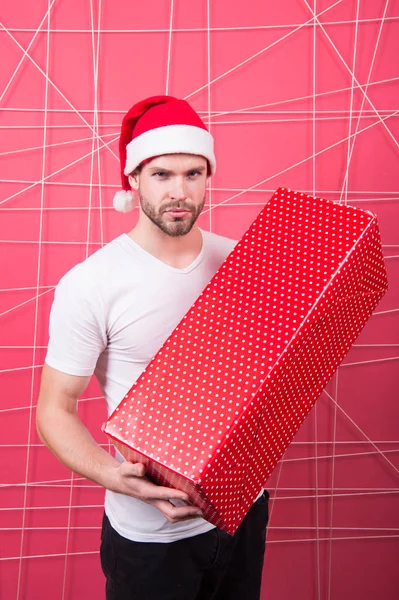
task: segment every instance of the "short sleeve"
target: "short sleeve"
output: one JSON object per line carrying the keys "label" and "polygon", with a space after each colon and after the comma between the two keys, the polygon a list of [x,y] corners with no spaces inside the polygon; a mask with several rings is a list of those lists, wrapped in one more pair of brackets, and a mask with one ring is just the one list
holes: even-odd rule
{"label": "short sleeve", "polygon": [[106,346],[107,341],[104,306],[96,283],[84,269],[84,262],[71,269],[60,281],[56,288],[50,315],[49,332],[49,342],[45,361],[49,366],[68,374],[80,376],[88,376],[93,374],[98,358]]}

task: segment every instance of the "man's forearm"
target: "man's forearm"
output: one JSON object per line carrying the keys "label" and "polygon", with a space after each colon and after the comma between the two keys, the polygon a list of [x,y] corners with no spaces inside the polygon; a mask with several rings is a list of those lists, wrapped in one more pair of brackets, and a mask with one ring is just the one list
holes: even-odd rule
{"label": "man's forearm", "polygon": [[119,463],[95,441],[76,413],[57,410],[46,410],[45,414],[38,413],[37,420],[37,431],[42,441],[63,464],[73,471],[109,489],[115,489],[113,476]]}

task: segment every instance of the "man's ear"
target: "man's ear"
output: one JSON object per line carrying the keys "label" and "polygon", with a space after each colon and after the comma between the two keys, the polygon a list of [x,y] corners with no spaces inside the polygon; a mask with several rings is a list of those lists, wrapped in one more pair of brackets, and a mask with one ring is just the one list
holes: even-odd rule
{"label": "man's ear", "polygon": [[130,185],[133,190],[137,191],[139,187],[139,174],[134,172],[132,174],[128,176],[128,180]]}

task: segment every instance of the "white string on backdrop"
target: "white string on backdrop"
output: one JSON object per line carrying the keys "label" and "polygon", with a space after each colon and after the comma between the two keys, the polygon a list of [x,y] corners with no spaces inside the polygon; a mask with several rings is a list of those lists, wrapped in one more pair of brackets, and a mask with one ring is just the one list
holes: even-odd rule
{"label": "white string on backdrop", "polygon": [[[207,20],[207,38],[206,45],[207,49],[206,53],[207,57],[207,93],[208,125],[209,132],[212,133],[211,118],[211,38],[210,34],[211,30],[210,25],[211,18],[210,17],[210,0],[206,0]],[[212,217],[213,213],[212,208],[212,192],[211,183],[212,179],[208,179],[207,195],[209,211],[209,230],[213,232],[212,221]]]}
{"label": "white string on backdrop", "polygon": [[374,111],[376,116],[377,116],[391,139],[397,147],[399,147],[399,143],[391,131],[386,124],[384,119],[382,119],[370,98],[366,92],[355,77],[354,73],[350,68],[340,52],[325,29],[325,28],[318,18],[318,15],[315,14],[308,3],[307,0],[303,0],[309,9],[309,10],[317,21],[318,25],[325,36],[334,50],[339,59],[342,63],[349,74],[353,79],[366,100]]}
{"label": "white string on backdrop", "polygon": [[[352,540],[355,541],[375,539],[394,539],[399,538],[399,535],[392,534],[390,535],[381,535],[345,536],[335,536],[332,541],[348,541]],[[316,538],[308,537],[309,538],[287,539],[269,539],[267,543],[269,544],[288,543],[302,543],[307,542],[312,543],[316,541]],[[65,556],[65,553],[54,553],[52,554],[28,555],[21,557],[24,559],[50,558],[57,557],[61,557]],[[87,555],[98,555],[98,550],[91,550],[93,551],[70,552],[68,557]],[[0,562],[5,562],[15,560],[19,560],[19,557],[0,557]],[[328,536],[323,538],[319,538],[319,542],[324,541],[329,543],[330,539]]]}
{"label": "white string on backdrop", "polygon": [[[337,370],[334,377],[335,388],[334,393],[336,403],[334,404],[333,423],[332,445],[331,470],[331,484],[330,491],[331,495],[330,504],[330,518],[329,531],[330,539],[332,536],[334,518],[334,505],[335,483],[335,470],[337,453],[336,455],[337,435],[337,416],[338,394],[339,368]],[[327,576],[328,580],[328,600],[330,600],[331,595],[332,573],[332,560],[333,554],[332,541],[330,540],[328,551],[328,572]]]}
{"label": "white string on backdrop", "polygon": [[[271,180],[291,170],[296,167],[301,165],[307,162],[313,158],[313,154],[305,158],[288,167],[283,169],[278,172],[273,174],[259,182],[220,202],[214,206],[218,207],[229,202],[234,199]],[[380,124],[380,119],[370,125],[360,130],[356,133],[354,133],[328,146],[317,152],[316,151],[316,156],[320,156],[322,154],[335,147],[367,130]],[[390,117],[385,117],[381,119],[384,121]],[[394,114],[399,114],[399,108]]]}
{"label": "white string on backdrop", "polygon": [[[214,203],[211,210],[218,208],[229,208],[241,206],[265,206],[265,201],[252,202],[247,201],[245,202]],[[376,202],[381,203],[386,201],[391,203],[399,201],[399,196],[391,197],[387,196],[378,198],[355,198],[350,200],[351,204],[356,203],[363,203]],[[258,189],[245,190],[241,188],[208,188],[215,192],[243,192],[255,194],[265,194],[266,190]],[[78,211],[87,210],[86,206],[59,206],[57,207],[45,207],[44,212],[59,211]],[[40,210],[38,207],[5,207],[0,210],[4,211],[27,212],[34,212]],[[47,182],[46,185],[56,185],[74,187],[88,187],[88,184],[82,183],[83,184],[70,182],[61,184]],[[52,241],[48,240],[42,242],[48,244],[60,244],[64,243],[69,245],[85,243],[80,241]],[[26,240],[4,239],[0,243],[28,243],[33,244],[37,240]],[[399,247],[397,244],[384,244],[383,248],[394,247]],[[108,187],[114,189],[119,186],[105,184],[100,187]],[[110,206],[103,206],[101,210],[115,210]],[[92,211],[99,210],[99,207],[93,206]],[[210,207],[209,203],[205,202],[205,208]],[[101,244],[101,242],[92,241],[93,244]],[[303,193],[308,193],[308,190],[303,190]],[[96,183],[92,187],[99,187]],[[323,196],[322,191],[318,195]],[[274,191],[266,192],[267,193],[273,193]],[[325,195],[331,192],[324,192]]]}
{"label": "white string on backdrop", "polygon": [[[0,26],[3,30],[24,53],[23,59],[28,58],[29,60],[38,70],[45,78],[46,82],[52,86],[55,90],[61,97],[73,110],[76,114],[84,123],[86,127],[87,127],[94,133],[92,128],[88,122],[78,110],[72,104],[69,100],[61,91],[49,77],[47,73],[45,73],[37,63],[30,55],[27,51],[26,53],[22,46],[10,32],[10,30],[5,27],[1,21]],[[114,152],[110,148],[106,147],[109,151],[114,157],[117,161],[118,158]],[[51,6],[54,4],[55,0],[52,0],[52,4],[48,6]],[[50,7],[47,12],[50,13]],[[105,143],[104,146],[108,146]]]}
{"label": "white string on backdrop", "polygon": [[[247,107],[226,111],[220,111],[214,114],[215,117],[231,114],[250,113],[250,111],[254,111],[261,108],[269,108],[291,103],[297,103],[304,100],[312,100],[313,96],[311,95],[304,95],[306,96],[293,97],[264,104]],[[322,92],[318,92],[316,97],[319,98],[350,91],[352,86],[340,88]],[[392,83],[399,80],[399,77],[394,77],[392,78],[384,79],[369,83],[369,87],[372,86],[388,83]],[[365,83],[360,85],[355,87],[365,87]]]}
{"label": "white string on backdrop", "polygon": [[[43,219],[44,215],[43,211],[45,192],[44,180],[46,168],[47,119],[48,93],[49,90],[48,79],[46,79],[44,90],[43,141],[42,163],[41,170],[40,211],[38,238],[37,261],[36,284],[36,294],[34,316],[33,346],[32,358],[33,366],[36,363],[39,309],[39,297],[47,293],[48,290],[39,294],[41,274],[41,263],[42,249],[41,242],[43,234]],[[33,367],[31,374],[30,397],[30,404],[28,421],[27,444],[25,475],[21,529],[20,552],[18,574],[16,600],[20,599],[22,591],[22,571],[25,535],[26,512],[27,502],[30,459],[31,442],[33,419],[33,406],[36,376],[36,371]],[[45,68],[47,76],[49,72],[50,50],[50,34],[47,34],[46,47],[46,64]],[[51,8],[56,0],[48,0],[47,17],[48,26],[50,22]]]}
{"label": "white string on backdrop", "polygon": [[[0,317],[1,317],[27,304],[32,301],[36,301],[38,298],[43,296],[47,294],[53,290],[53,288],[48,289],[43,292],[39,293],[39,289],[43,289],[38,285],[36,289],[37,293],[34,297],[30,298],[27,300],[6,310],[1,313],[0,312]],[[37,243],[39,246],[40,249],[40,241],[35,241],[35,245]],[[7,241],[0,241],[0,243],[8,243],[8,239]],[[33,346],[36,347],[38,346]]]}
{"label": "white string on backdrop", "polygon": [[[264,53],[282,42],[295,33],[301,30],[306,25],[313,25],[314,16],[304,23],[293,29],[288,33],[279,38],[275,41],[260,50],[228,70],[224,72],[206,84],[196,89],[196,90],[185,96],[186,101],[190,98],[206,88],[207,86],[211,85],[234,72]],[[324,14],[342,2],[344,0],[337,0],[337,1],[319,13],[318,17]]]}
{"label": "white string on backdrop", "polygon": [[[92,137],[88,137],[86,138],[82,138],[49,144],[46,145],[47,149],[52,148],[68,145],[75,144],[86,141],[91,141]],[[44,146],[36,146],[34,147],[26,147],[15,150],[3,152],[0,152],[0,156],[4,156],[23,153],[38,150],[42,151]],[[103,138],[111,136],[115,136],[115,133],[102,134]],[[15,183],[20,182],[20,180],[14,180]],[[73,128],[73,126],[69,126],[67,127]],[[27,183],[25,180],[23,183]]]}
{"label": "white string on backdrop", "polygon": [[168,51],[167,59],[166,74],[166,80],[165,95],[169,95],[169,82],[170,78],[171,58],[172,36],[173,26],[174,4],[174,0],[170,0],[170,21],[169,28]]}
{"label": "white string on backdrop", "polygon": [[[90,253],[90,239],[92,224],[91,217],[91,213],[93,201],[93,183],[95,163],[95,156],[99,160],[99,152],[100,148],[99,141],[101,139],[98,132],[99,127],[98,106],[98,87],[100,40],[100,29],[102,6],[102,0],[98,0],[97,28],[95,29],[94,20],[95,22],[93,0],[90,0],[91,41],[92,49],[93,71],[93,127],[92,146],[90,166],[89,194],[88,201],[85,257],[88,258]],[[66,543],[62,589],[62,600],[65,600],[66,595],[67,583],[68,556],[70,555],[70,543],[73,493],[74,493],[74,484],[75,474],[71,471],[69,495],[69,505],[67,519]],[[97,173],[99,184],[101,184],[99,162],[97,162]],[[101,239],[103,242],[102,222],[100,223],[100,233]],[[78,407],[80,402],[78,398],[77,405]],[[99,185],[99,190],[101,189],[101,185]],[[100,216],[102,212],[100,209]]]}
{"label": "white string on backdrop", "polygon": [[[333,547],[331,538],[332,536],[334,517],[334,496],[335,474],[336,437],[337,425],[338,384],[339,376],[339,368],[335,374],[335,396],[336,404],[334,405],[333,422],[333,446],[332,450],[331,483],[330,518],[330,541],[328,551],[328,600],[331,600]],[[352,131],[352,117],[354,89],[354,77],[351,78],[351,85],[349,107],[349,117],[347,155],[347,165],[349,165],[350,155],[350,138]],[[357,0],[355,29],[353,49],[352,70],[355,71],[356,58],[357,52],[358,26],[360,0]],[[346,184],[345,191],[346,191],[344,203],[347,204],[348,194],[348,179],[346,179]],[[315,18],[314,22],[316,27],[317,23]],[[316,9],[312,12],[316,15]],[[342,194],[340,200],[342,200]]]}
{"label": "white string on backdrop", "polygon": [[[251,124],[249,125],[268,124],[293,123],[303,123],[307,121],[313,121],[313,115],[309,116],[279,118],[245,119],[212,121],[211,124],[215,126],[240,125]],[[42,125],[14,125],[9,124],[0,126],[0,130],[31,130],[42,129]],[[349,120],[350,116],[345,114],[337,114],[337,116],[316,116],[315,120],[321,122],[328,122]],[[240,114],[244,115],[257,114],[255,115],[268,114],[302,114],[306,111],[258,111],[253,113],[249,112],[241,112]],[[48,130],[52,129],[56,130],[81,129],[86,129],[85,125],[48,125]],[[381,116],[397,117],[396,111],[386,109],[378,112]],[[374,111],[367,111],[371,114],[363,114],[359,116],[359,120],[370,120],[375,116]],[[23,149],[4,152],[2,155],[9,155],[32,150],[31,148]],[[117,129],[117,124],[111,123],[107,124],[102,124],[101,128],[108,128]],[[114,132],[103,134],[102,137],[116,136]],[[69,141],[56,144],[53,146],[59,146],[73,143]],[[327,111],[317,111],[324,115]],[[36,150],[41,148],[32,148]],[[83,139],[76,141],[83,141]],[[335,113],[336,111],[330,111]]]}
{"label": "white string on backdrop", "polygon": [[[267,114],[271,115],[280,114],[310,114],[312,119],[313,110],[306,109],[272,110],[253,110],[243,108],[219,113],[210,111],[210,119],[214,116],[221,116],[233,114],[258,115]],[[341,118],[347,118],[348,109],[318,109],[315,114],[336,114],[341,116]],[[23,108],[1,108],[5,112],[36,112],[40,113],[45,111],[41,108],[33,109],[24,109]],[[47,144],[47,148],[86,140],[91,141],[92,137],[80,139],[52,144]],[[0,155],[7,154],[12,154],[29,150],[41,148],[40,146],[35,148],[24,148],[7,152],[0,153]],[[52,112],[56,114],[69,114],[74,112],[66,109],[53,109],[52,111],[48,111],[48,113]],[[370,109],[363,109],[363,112],[358,109],[353,109],[353,114],[370,113],[374,117],[374,111]],[[119,114],[125,111],[113,110],[103,111],[99,110],[97,114]],[[333,90],[333,91],[316,94],[316,98],[323,95],[336,93],[344,90]],[[395,109],[383,109],[379,108],[379,114],[389,113]],[[14,125],[10,123],[2,127],[12,129],[15,127],[23,127],[18,125]],[[101,126],[118,128],[118,124],[108,123]],[[208,111],[197,110],[196,113],[208,116]],[[83,113],[93,114],[93,110],[80,110]],[[241,123],[246,121],[237,120],[231,123]],[[61,126],[62,127],[75,128],[74,125]],[[287,102],[287,100],[277,102],[277,104]],[[39,128],[42,126],[38,125],[33,127]],[[290,99],[293,103],[296,99]],[[28,129],[31,126],[25,125]],[[310,100],[314,96],[309,96]],[[224,124],[224,120],[219,123]],[[58,127],[58,124],[52,127]],[[115,135],[111,132],[109,135]],[[78,127],[86,127],[82,125]],[[380,82],[373,82],[375,84]]]}
{"label": "white string on backdrop", "polygon": [[[211,27],[210,32],[230,32],[285,29],[289,29],[301,26],[312,28],[313,22],[307,22],[306,24],[296,23],[277,23],[273,25],[236,26],[232,27]],[[161,28],[153,29],[102,29],[101,34],[125,34],[170,33],[170,27],[166,29]],[[42,32],[61,33],[74,33],[91,34],[91,29],[44,29],[43,27]],[[356,20],[346,19],[339,21],[323,21],[324,26],[336,26],[348,24],[355,24]],[[173,28],[172,33],[206,32],[208,28]],[[371,17],[358,20],[360,24],[376,23],[380,22],[381,17]],[[7,29],[12,32],[33,32],[37,30],[30,28],[20,28],[12,27]],[[387,21],[395,21],[399,19],[399,16],[391,16],[386,18]]]}
{"label": "white string on backdrop", "polygon": [[386,457],[385,453],[381,451],[378,447],[369,437],[364,431],[349,415],[328,392],[324,388],[323,393],[327,395],[330,399],[345,416],[356,429],[356,430],[360,432],[363,437],[376,449],[378,453],[393,469],[399,475],[399,469]]}
{"label": "white string on backdrop", "polygon": [[[320,559],[319,526],[320,519],[319,508],[319,471],[318,448],[318,405],[316,404],[313,411],[314,423],[314,449],[315,469],[314,473],[315,479],[315,511],[316,533],[316,564],[317,586],[317,594],[318,600],[321,600],[321,570]],[[316,19],[313,20],[312,37],[312,105],[313,114],[312,117],[312,195],[316,197],[316,117],[316,99],[317,87],[316,83],[317,65],[317,28]],[[317,14],[317,0],[313,0],[313,6],[314,14]]]}
{"label": "white string on backdrop", "polygon": [[[388,6],[390,0],[386,0],[384,11],[380,24],[380,26],[377,37],[371,62],[364,91],[365,91],[365,95],[363,95],[361,104],[355,129],[356,133],[359,127],[365,102],[368,97],[368,89],[377,53]],[[345,197],[347,198],[348,181],[349,173],[349,169],[351,162],[356,140],[356,135],[353,139],[352,144],[348,143],[348,151],[347,162],[343,185],[343,190],[345,190]],[[353,73],[355,72],[356,52],[357,33],[358,27],[357,25],[356,30],[353,64],[352,69]],[[351,112],[353,105],[354,76],[354,74],[352,77],[351,104]],[[357,18],[359,13],[359,0],[358,0],[357,11]],[[351,120],[350,122],[349,133],[351,133]],[[342,199],[342,192],[341,197]]]}
{"label": "white string on backdrop", "polygon": [[[216,110],[211,114],[211,117],[217,117],[225,115],[245,113],[246,114],[278,113],[303,113],[314,112],[307,110],[293,110],[283,111],[279,110],[273,111],[261,111],[256,109],[275,107],[286,104],[294,103],[313,98],[312,94],[298,97],[292,96],[288,98],[249,107],[243,107],[226,111]],[[316,97],[319,98],[350,91],[353,85],[350,86],[317,93]],[[40,107],[34,108],[2,107],[2,111],[9,111],[13,112],[17,111],[26,113],[33,112],[44,112],[44,109]],[[367,87],[397,82],[399,77],[392,77],[367,83]],[[123,114],[127,111],[119,109],[103,109],[98,111],[100,114]],[[73,113],[76,111],[69,109],[53,108],[55,109],[48,109],[48,112],[61,113]],[[329,110],[318,110],[317,112],[347,113],[348,111],[344,109],[333,109]],[[81,109],[81,113],[92,113],[94,109]],[[208,114],[208,111],[197,110],[198,114]],[[385,112],[392,109],[380,109],[379,113]],[[375,113],[370,109],[365,109],[361,112],[370,112]],[[354,84],[358,87],[366,87],[366,83],[359,86]],[[14,128],[11,124],[7,127]],[[355,112],[360,112],[357,108]],[[91,141],[91,137],[86,139]],[[72,128],[75,126],[66,126]],[[114,126],[119,127],[119,124]]]}
{"label": "white string on backdrop", "polygon": [[[359,20],[360,0],[357,0],[356,11],[356,18],[353,47],[352,70],[353,75],[351,79],[351,87],[349,105],[349,116],[348,135],[350,136],[352,132],[352,122],[354,98],[354,88],[355,86],[354,75],[356,68],[357,47],[358,39]],[[348,186],[349,168],[351,157],[351,146],[350,139],[349,137],[347,147],[347,163],[345,175],[342,188],[342,192],[339,200],[342,201],[342,197],[344,193],[344,204],[347,204],[348,196]],[[358,124],[362,115],[361,110],[359,116]],[[328,600],[330,600],[330,586],[329,589],[329,596]],[[369,77],[372,69],[370,66]],[[366,95],[368,90],[366,83]],[[330,561],[330,573],[331,571],[331,559]],[[353,143],[354,145],[356,137],[354,138]],[[365,97],[363,96],[363,101]]]}
{"label": "white string on backdrop", "polygon": [[[14,71],[8,81],[5,87],[0,95],[0,103],[2,102],[8,90],[12,84],[20,68],[23,63],[25,58],[28,54],[33,44],[39,33],[43,31],[42,27],[44,23],[48,18],[49,13],[55,1],[56,0],[52,0],[51,4],[49,4],[46,12],[44,16],[37,29],[34,30],[34,34],[26,49],[23,51],[23,55],[16,67]],[[1,22],[0,25],[5,29]],[[45,113],[45,109],[43,109]]]}
{"label": "white string on backdrop", "polygon": [[[23,189],[0,201],[0,205],[1,205],[20,195],[26,193],[30,189],[36,186],[41,184],[49,179],[82,161],[87,158],[91,156],[91,151],[75,160],[62,167],[56,171],[51,173],[43,178],[43,181],[36,181],[34,182],[26,188]],[[100,146],[94,150],[97,152],[106,147],[108,148],[110,144],[111,144],[119,138],[113,138],[109,143],[102,142]]]}

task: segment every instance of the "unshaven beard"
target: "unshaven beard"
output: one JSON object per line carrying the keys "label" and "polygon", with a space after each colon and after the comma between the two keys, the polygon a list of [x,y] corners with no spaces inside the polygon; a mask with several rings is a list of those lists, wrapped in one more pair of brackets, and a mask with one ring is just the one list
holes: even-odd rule
{"label": "unshaven beard", "polygon": [[[162,207],[157,211],[146,198],[139,192],[139,199],[141,207],[144,213],[161,231],[170,236],[173,237],[183,236],[189,233],[197,220],[205,204],[205,195],[200,205],[196,207],[186,202],[171,203]],[[176,217],[169,222],[166,222],[163,217],[166,211],[173,209],[173,208],[177,209],[178,208],[190,211],[190,217]]]}

